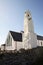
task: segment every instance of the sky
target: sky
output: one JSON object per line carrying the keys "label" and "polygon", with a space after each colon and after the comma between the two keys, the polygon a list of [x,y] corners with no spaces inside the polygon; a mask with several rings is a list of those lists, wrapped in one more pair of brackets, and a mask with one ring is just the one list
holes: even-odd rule
{"label": "sky", "polygon": [[0,0],[0,45],[5,43],[5,41],[7,37],[7,35],[10,30],[14,31],[19,32],[24,30],[24,24],[23,26],[24,22],[24,14],[25,10],[28,10],[28,8],[31,12],[32,17],[34,25],[34,30],[36,34],[41,35],[43,36],[43,0]]}

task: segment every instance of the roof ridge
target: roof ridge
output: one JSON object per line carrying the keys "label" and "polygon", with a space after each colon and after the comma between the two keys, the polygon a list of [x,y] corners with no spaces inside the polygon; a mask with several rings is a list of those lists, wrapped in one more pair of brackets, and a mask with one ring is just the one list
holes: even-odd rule
{"label": "roof ridge", "polygon": [[17,33],[21,33],[22,32],[12,31],[10,30],[9,32]]}

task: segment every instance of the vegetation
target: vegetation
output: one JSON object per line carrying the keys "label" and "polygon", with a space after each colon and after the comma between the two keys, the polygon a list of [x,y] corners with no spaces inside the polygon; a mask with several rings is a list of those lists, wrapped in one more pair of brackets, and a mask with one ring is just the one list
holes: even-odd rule
{"label": "vegetation", "polygon": [[43,65],[43,47],[38,47],[36,48],[30,49],[24,50],[26,49],[21,49],[18,51],[16,50],[8,52],[6,51],[0,51],[0,65]]}

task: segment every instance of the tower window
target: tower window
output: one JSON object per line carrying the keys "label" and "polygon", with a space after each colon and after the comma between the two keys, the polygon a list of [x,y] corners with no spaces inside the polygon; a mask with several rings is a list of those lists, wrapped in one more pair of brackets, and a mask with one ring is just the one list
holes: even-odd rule
{"label": "tower window", "polygon": [[28,15],[29,17],[29,14]]}

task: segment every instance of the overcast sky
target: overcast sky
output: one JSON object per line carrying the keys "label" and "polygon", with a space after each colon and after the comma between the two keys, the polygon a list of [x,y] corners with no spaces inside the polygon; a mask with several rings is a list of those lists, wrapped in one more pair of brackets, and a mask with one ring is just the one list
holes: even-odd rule
{"label": "overcast sky", "polygon": [[25,10],[28,10],[28,8],[31,12],[33,20],[34,26],[34,30],[36,34],[41,35],[43,36],[43,0],[0,0],[0,45],[4,43],[5,43],[6,38],[9,31],[10,30],[19,32],[18,31],[24,30],[23,29],[24,24],[23,26],[24,23],[24,14]]}

